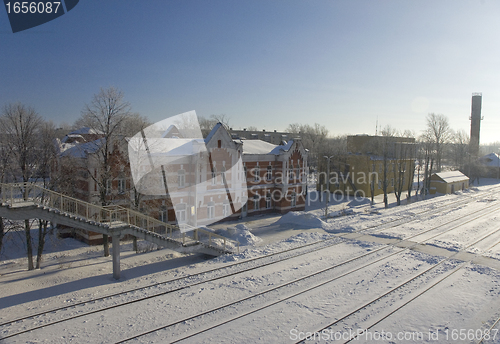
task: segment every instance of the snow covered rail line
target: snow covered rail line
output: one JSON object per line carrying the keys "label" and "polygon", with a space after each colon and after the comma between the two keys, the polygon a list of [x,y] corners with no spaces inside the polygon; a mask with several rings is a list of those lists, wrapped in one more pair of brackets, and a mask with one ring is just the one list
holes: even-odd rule
{"label": "snow covered rail line", "polygon": [[[426,331],[430,334],[449,329],[474,329],[475,333],[487,333],[487,328],[498,330],[498,298],[500,294],[500,229],[498,225],[500,202],[496,196],[475,197],[465,194],[442,198],[444,202],[425,205],[387,211],[387,217],[377,213],[339,219],[336,226],[320,227],[325,231],[331,230],[335,235],[322,234],[315,232],[271,246],[251,248],[240,255],[226,256],[175,272],[175,278],[159,274],[139,282],[132,280],[112,284],[112,293],[108,286],[70,296],[55,291],[49,298],[31,303],[15,303],[8,295],[4,298],[9,305],[0,318],[0,342],[19,343],[39,341],[52,343],[139,342],[182,343],[247,342],[282,343],[304,341],[305,336],[296,333],[318,333],[318,328],[335,333],[364,329],[368,332]],[[356,333],[354,337],[331,340],[330,342],[370,341]],[[449,342],[441,336],[439,340],[414,340],[408,342]],[[309,244],[282,251],[283,247],[305,242]],[[474,343],[491,343],[476,335]],[[345,224],[345,232],[337,233],[338,223]],[[62,304],[69,301],[69,306],[47,309]],[[325,342],[313,336],[311,342]],[[6,322],[8,315],[15,320]],[[451,206],[458,209],[446,211]]]}
{"label": "snow covered rail line", "polygon": [[[4,333],[3,328],[18,324],[26,320],[32,320],[47,315],[52,315],[57,312],[68,311],[80,306],[87,306],[91,304],[95,307],[96,302],[101,302],[112,301],[114,298],[128,295],[140,291],[145,291],[157,287],[165,287],[170,285],[174,285],[170,290],[155,292],[150,295],[136,299],[132,301],[117,303],[88,311],[80,311],[75,315],[70,315],[61,319],[38,325],[33,327],[29,327],[17,332],[5,335],[1,335],[0,339],[5,339],[17,336],[24,333],[66,321],[108,310],[129,304],[164,295],[205,283],[214,281],[232,276],[305,255],[329,248],[344,242],[341,238],[333,237],[326,240],[322,240],[281,251],[235,263],[219,268],[204,271],[194,274],[181,277],[163,282],[159,282],[148,286],[132,289],[122,292],[80,302],[67,306],[56,308],[7,321],[0,324],[0,333]],[[187,280],[192,280],[198,277],[202,280],[191,282],[186,283]],[[224,270],[228,270],[228,273],[220,275],[219,273]],[[216,276],[204,278],[210,274],[214,274]],[[263,261],[262,263],[258,263],[254,266],[251,265],[259,261]],[[175,283],[181,284],[176,288]],[[235,272],[230,270],[235,268]],[[238,269],[241,265],[243,268]]]}
{"label": "snow covered rail line", "polygon": [[[362,310],[378,302],[413,282],[446,262],[450,261],[450,259],[445,259],[425,270],[417,275],[410,278],[397,286],[392,288],[385,293],[373,299],[352,311],[334,322],[314,333],[320,333],[325,330],[326,330],[356,314]],[[464,267],[468,263],[464,262],[455,267],[449,272],[445,272],[443,277],[439,278],[439,280],[433,283],[415,296],[396,309],[391,311],[391,312],[378,320],[370,326],[365,328],[366,331],[394,313],[405,305],[412,301],[444,280]],[[355,336],[343,342],[343,343],[347,343],[357,339],[359,336]],[[296,343],[304,343],[312,337],[307,337],[307,338]]]}
{"label": "snow covered rail line", "polygon": [[[166,330],[178,325],[213,314],[217,312],[240,304],[247,301],[256,299],[262,296],[267,296],[271,293],[287,287],[299,286],[298,283],[319,275],[333,270],[366,257],[380,252],[384,250],[390,249],[390,247],[382,247],[327,268],[321,270],[293,280],[281,285],[276,286],[263,291],[235,301],[187,318],[181,319],[167,325],[162,326],[122,340],[116,343],[124,343],[132,340],[137,339],[156,332]],[[362,265],[356,267],[346,272],[313,285],[305,289],[301,289],[297,292],[292,292],[292,294],[283,298],[276,294],[278,300],[269,302],[263,306],[224,321],[215,325],[207,327],[202,330],[183,337],[167,341],[170,343],[176,343],[213,329],[246,316],[288,300],[296,296],[310,291],[347,276],[358,271],[385,260],[393,256],[409,251],[408,249],[399,249]]]}
{"label": "snow covered rail line", "polygon": [[[495,203],[479,210],[474,210],[473,212],[462,215],[440,224],[429,229],[424,230],[398,239],[394,238],[392,244],[396,245],[399,243],[406,242],[424,244],[433,239],[440,236],[453,231],[458,228],[482,218],[488,215],[494,214],[500,210],[500,204]],[[388,228],[383,228],[371,232],[365,231],[343,234],[338,236],[349,239],[367,240],[367,236],[378,237],[377,233]],[[462,221],[457,226],[453,226],[430,236],[426,236],[427,234],[447,225],[451,224],[458,221]],[[411,240],[419,237],[423,237],[420,241],[416,240]],[[487,237],[497,232],[496,230],[487,235]],[[496,244],[490,247],[491,248],[498,244],[498,241]],[[472,215],[476,215],[471,218],[468,218]],[[379,237],[383,238],[386,236],[383,235]]]}
{"label": "snow covered rail line", "polygon": [[[433,208],[414,213],[410,216],[406,216],[401,218],[395,219],[378,224],[363,228],[359,229],[353,231],[353,233],[359,233],[364,232],[370,230],[378,231],[382,231],[391,228],[397,227],[403,224],[407,224],[413,221],[421,220],[423,216],[429,217],[427,216],[438,214],[445,211],[454,209],[458,206],[466,205],[472,202],[491,199],[491,196],[499,191],[500,191],[500,187],[493,187],[488,190],[488,194],[480,194],[472,196],[468,196],[467,199],[463,200],[462,199]],[[438,200],[432,203],[440,203],[439,197]]]}
{"label": "snow covered rail line", "polygon": [[495,328],[500,321],[500,317],[498,317],[493,323],[493,324],[483,331],[483,335],[480,337],[478,342],[476,343],[478,344],[487,343],[489,335]]}
{"label": "snow covered rail line", "polygon": [[[354,328],[357,323],[364,317],[369,317],[366,315],[359,315],[361,311],[377,303],[399,289],[407,285],[432,270],[447,262],[452,262],[461,252],[457,252],[428,269],[398,286],[361,306],[342,317],[322,328],[311,333],[322,333],[322,331],[328,330],[332,333],[341,333],[342,329],[349,328]],[[391,299],[388,305],[379,306],[378,313],[386,313],[380,317],[369,325],[363,326],[363,331],[367,331],[391,316],[404,307],[432,289],[449,277],[470,264],[471,263],[466,261],[459,264],[450,271],[438,276],[438,280],[423,288],[417,291],[417,294],[399,304],[391,309]],[[492,231],[473,241],[467,244],[464,251],[476,244],[499,232],[500,228],[499,226]],[[499,317],[489,328],[481,333],[490,333],[500,320]],[[341,343],[348,343],[358,339],[362,334],[352,336],[348,339]],[[358,314],[357,319],[352,319],[350,324],[345,324],[345,320]],[[296,343],[304,343],[313,337],[309,336],[304,340],[299,341]],[[452,228],[455,229],[472,220],[470,220]],[[340,329],[333,327],[340,323]],[[484,342],[482,337],[478,344]],[[424,240],[427,241],[432,238]]]}

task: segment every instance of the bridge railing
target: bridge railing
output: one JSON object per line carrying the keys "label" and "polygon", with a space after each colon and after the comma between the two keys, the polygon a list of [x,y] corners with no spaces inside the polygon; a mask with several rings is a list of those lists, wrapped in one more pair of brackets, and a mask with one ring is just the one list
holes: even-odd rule
{"label": "bridge railing", "polygon": [[[82,218],[87,221],[105,224],[109,226],[124,224],[134,226],[177,240],[181,240],[185,244],[187,238],[186,233],[181,233],[178,226],[171,225],[128,208],[117,205],[101,206],[93,204],[44,188],[34,183],[18,183],[4,184],[0,183],[0,199],[2,203],[12,206],[23,203],[32,202],[38,205],[55,209],[63,213]],[[192,231],[193,240],[203,242],[226,250],[236,248],[239,254],[239,242],[200,228],[191,227]]]}

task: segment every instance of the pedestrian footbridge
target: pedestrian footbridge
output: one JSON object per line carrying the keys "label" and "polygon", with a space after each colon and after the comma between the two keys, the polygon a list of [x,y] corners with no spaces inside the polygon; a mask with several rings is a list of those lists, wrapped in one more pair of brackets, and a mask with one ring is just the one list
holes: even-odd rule
{"label": "pedestrian footbridge", "polygon": [[178,226],[173,226],[130,209],[119,206],[99,206],[61,194],[32,183],[0,184],[0,216],[13,220],[21,220],[37,218],[50,221],[54,223],[108,235],[112,237],[113,276],[116,280],[120,278],[120,238],[127,234],[156,244],[160,246],[186,253],[197,252],[215,256],[226,254],[239,253],[239,242],[224,237],[202,229],[193,227],[186,231],[181,232]]}

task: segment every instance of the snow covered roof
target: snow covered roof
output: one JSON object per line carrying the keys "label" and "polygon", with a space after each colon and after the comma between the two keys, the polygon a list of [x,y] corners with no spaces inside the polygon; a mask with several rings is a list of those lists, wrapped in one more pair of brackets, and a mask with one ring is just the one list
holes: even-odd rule
{"label": "snow covered roof", "polygon": [[140,168],[144,163],[148,164],[151,163],[157,166],[166,165],[173,163],[179,159],[199,154],[199,153],[206,152],[206,148],[203,139],[160,138],[149,138],[147,141],[147,148],[141,137],[132,137],[128,143],[128,149],[131,166],[135,166],[137,171],[132,173],[137,173],[133,180],[138,180],[149,171],[144,172]]}
{"label": "snow covered roof", "polygon": [[447,183],[457,182],[459,181],[468,180],[469,178],[465,175],[459,171],[446,171],[448,172],[444,172],[434,173],[434,174]]}
{"label": "snow covered roof", "polygon": [[270,153],[279,155],[281,150],[285,151],[289,151],[294,142],[293,138],[292,140],[290,140],[284,145],[280,145],[276,146],[274,150]]}
{"label": "snow covered roof", "polygon": [[161,137],[164,138],[178,137],[180,135],[179,131],[175,125],[170,125],[163,133]]}
{"label": "snow covered roof", "polygon": [[479,159],[482,164],[486,166],[497,167],[499,166],[500,160],[499,155],[495,153],[491,153],[484,156]]}
{"label": "snow covered roof", "polygon": [[64,143],[72,143],[76,141],[77,142],[85,142],[85,140],[82,135],[76,134],[68,134],[63,138],[61,142]]}
{"label": "snow covered roof", "polygon": [[77,135],[94,134],[102,134],[102,132],[98,131],[88,127],[84,127],[71,132],[67,135]]}
{"label": "snow covered roof", "polygon": [[271,153],[277,146],[273,144],[260,140],[244,140],[243,143],[243,154],[271,154]]}
{"label": "snow covered roof", "polygon": [[205,143],[208,143],[215,134],[217,131],[222,125],[220,122],[216,124],[210,132],[205,139]]}
{"label": "snow covered roof", "polygon": [[148,138],[148,147],[151,155],[166,156],[187,156],[197,154],[201,151],[205,151],[206,150],[202,139],[193,139],[171,138]]}
{"label": "snow covered roof", "polygon": [[95,153],[101,146],[105,142],[105,138],[101,138],[94,141],[74,145],[67,149],[62,152],[60,156],[69,156],[75,158],[85,158],[90,153]]}
{"label": "snow covered roof", "polygon": [[291,140],[284,146],[280,145],[276,145],[260,140],[243,140],[243,154],[270,154],[279,155],[281,150],[286,151],[290,149],[293,144],[293,140]]}

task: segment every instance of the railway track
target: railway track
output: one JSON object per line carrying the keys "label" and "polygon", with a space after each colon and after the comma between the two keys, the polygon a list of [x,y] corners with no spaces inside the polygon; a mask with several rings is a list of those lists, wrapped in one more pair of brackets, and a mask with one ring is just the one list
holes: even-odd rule
{"label": "railway track", "polygon": [[[415,295],[401,303],[397,307],[389,308],[391,307],[378,307],[386,313],[385,315],[372,322],[369,326],[363,327],[364,331],[368,331],[378,324],[385,320],[410,303],[417,299],[460,270],[467,266],[470,262],[463,262],[449,272],[445,273],[429,285],[424,287]],[[356,309],[346,315],[317,331],[318,332],[330,329],[335,325],[358,313],[362,310],[386,298],[394,292],[421,277],[426,273],[438,267],[444,263],[449,262],[454,259],[459,252],[439,262],[432,267],[401,284],[397,287],[378,297]],[[476,244],[499,232],[500,232],[500,227],[497,228],[478,239],[474,240],[466,246],[466,249],[471,247]],[[344,341],[343,343],[348,343],[357,339],[361,334]],[[500,317],[492,326],[489,331],[493,328],[500,319]],[[306,340],[302,340],[296,343],[305,343],[309,336]],[[353,318],[352,323],[356,322]],[[387,313],[388,308],[391,310]]]}
{"label": "railway track", "polygon": [[[440,233],[436,234],[425,240],[414,244],[414,245],[370,262],[364,265],[355,268],[346,273],[339,275],[306,289],[302,289],[298,292],[264,306],[242,314],[202,330],[174,340],[169,342],[174,343],[186,340],[210,330],[227,324],[231,322],[282,302],[325,285],[336,280],[347,276],[352,273],[371,266],[394,255],[409,251],[412,247],[430,240],[437,236],[442,235],[466,224],[473,220],[469,220]],[[334,266],[308,275],[287,283],[234,302],[215,308],[194,316],[181,319],[177,321],[161,327],[156,328],[132,337],[117,342],[122,343],[134,340],[159,331],[164,331],[184,323],[191,323],[197,319],[223,310],[232,307],[249,300],[260,297],[266,294],[299,282],[337,268],[360,258],[358,257]],[[379,301],[384,297],[397,291],[445,263],[453,261],[455,254],[452,257],[446,258],[422,272],[410,278],[404,282],[359,308],[351,312],[337,321],[338,322],[352,315],[371,304]],[[464,261],[459,267],[454,269],[424,291],[424,292],[430,289],[468,264]],[[469,244],[467,248],[499,232],[500,228],[499,227]],[[429,232],[449,223],[446,223],[426,231]],[[372,252],[362,256],[374,254],[376,252]],[[481,216],[475,216],[475,220]],[[500,209],[498,206],[494,211]]]}
{"label": "railway track", "polygon": [[[137,288],[103,297],[81,302],[65,307],[57,308],[5,322],[0,324],[0,328],[10,327],[14,324],[19,324],[27,320],[43,317],[47,314],[75,309],[80,306],[85,306],[89,304],[112,299],[132,293],[156,287],[173,287],[166,291],[157,292],[130,302],[120,303],[87,312],[83,311],[76,315],[30,328],[3,336],[2,339],[14,337],[24,333],[81,317],[123,306],[132,303],[138,302],[157,297],[212,281],[237,275],[252,270],[322,250],[345,242],[346,241],[333,238],[326,241],[320,241],[283,251],[232,264],[221,268],[213,269],[163,282],[156,283],[145,287]],[[311,274],[298,280],[287,283],[287,285],[303,280],[350,263],[388,248],[384,247],[353,258],[322,271]],[[472,214],[468,214],[452,220],[415,235],[400,240],[408,240],[446,225],[467,217]],[[433,238],[455,229],[484,215],[484,213],[458,225],[437,234],[421,242],[415,243],[415,245],[424,243]],[[481,210],[490,213],[499,209],[495,203]],[[197,277],[201,279],[192,283],[186,284],[186,279],[196,279]],[[218,308],[228,307],[242,301],[242,300]],[[364,232],[377,226],[373,226],[359,231]],[[271,291],[271,290],[251,296],[255,297]],[[129,340],[145,335],[141,334],[140,336],[132,337],[125,340]],[[411,221],[419,219],[414,214]],[[187,321],[201,315],[181,320]],[[176,282],[182,285],[179,287],[173,286]],[[218,276],[210,277],[209,274],[219,274]],[[410,248],[400,250],[396,253],[406,251]],[[213,309],[205,313],[217,311],[219,309]],[[226,270],[226,274],[220,274],[222,270]],[[352,270],[357,271],[365,266]],[[495,234],[493,232],[484,238]],[[377,225],[379,226],[386,225],[387,223]],[[450,203],[444,207],[449,208]],[[426,213],[421,211],[418,215]],[[155,329],[149,333],[160,330]],[[360,236],[365,235],[360,232]],[[404,221],[407,223],[409,219]]]}
{"label": "railway track", "polygon": [[[78,307],[90,305],[94,307],[97,302],[105,302],[109,301],[114,302],[114,299],[127,296],[134,293],[147,291],[159,287],[169,288],[169,289],[153,293],[145,297],[141,297],[135,300],[111,305],[88,311],[79,311],[79,314],[25,329],[12,334],[5,335],[1,335],[0,339],[4,340],[28,332],[55,324],[119,307],[124,305],[146,300],[196,286],[201,284],[218,280],[270,265],[329,248],[346,241],[335,237],[329,239],[318,241],[286,250],[254,258],[249,259],[245,261],[231,264],[220,268],[216,268],[162,282],[155,283],[144,287],[135,288],[122,292],[112,294],[101,297],[79,302],[66,306],[54,308],[44,311],[0,323],[0,333],[2,333],[6,327],[21,323],[28,320],[39,319],[44,316],[60,312],[74,310],[78,311]],[[196,280],[198,277],[200,280],[185,284],[186,280]],[[210,277],[211,273],[217,276]],[[226,273],[220,274],[225,269]],[[270,258],[270,262],[265,260]]]}
{"label": "railway track", "polygon": [[[477,195],[469,196],[465,199],[461,199],[438,207],[424,210],[413,214],[409,216],[405,216],[400,218],[387,221],[383,223],[356,230],[351,233],[365,232],[371,229],[376,229],[376,231],[380,231],[396,227],[403,224],[420,219],[422,215],[428,216],[438,214],[448,210],[480,200],[489,200],[496,193],[500,191],[500,187],[493,187],[488,189],[487,195],[481,194]],[[432,203],[439,203],[439,200],[438,200]]]}

